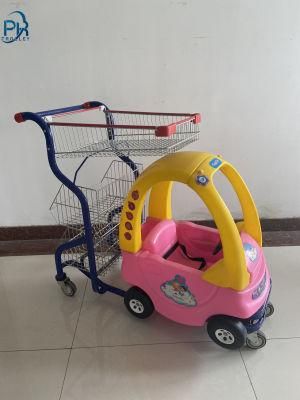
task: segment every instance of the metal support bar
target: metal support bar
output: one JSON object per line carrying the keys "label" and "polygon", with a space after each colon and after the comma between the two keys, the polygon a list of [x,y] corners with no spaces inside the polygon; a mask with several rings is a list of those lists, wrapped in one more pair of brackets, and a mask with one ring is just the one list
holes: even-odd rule
{"label": "metal support bar", "polygon": [[86,198],[83,193],[59,168],[56,162],[54,144],[50,128],[43,118],[44,116],[65,113],[79,110],[91,107],[99,107],[103,105],[103,103],[97,102],[91,102],[81,106],[66,107],[68,108],[43,111],[38,113],[26,112],[17,114],[15,118],[17,122],[22,122],[27,120],[31,120],[40,126],[44,134],[46,142],[48,161],[51,169],[53,173],[62,184],[66,186],[78,199],[81,206],[85,232],[84,238],[77,239],[66,243],[60,246],[55,253],[55,257],[57,272],[56,278],[59,282],[64,279],[63,265],[61,261],[62,252],[67,249],[78,246],[85,242],[86,244],[90,271],[88,275],[83,270],[82,272],[91,279],[93,290],[97,292],[108,291],[123,296],[125,291],[106,284],[98,278],[95,257],[92,229],[89,206]]}

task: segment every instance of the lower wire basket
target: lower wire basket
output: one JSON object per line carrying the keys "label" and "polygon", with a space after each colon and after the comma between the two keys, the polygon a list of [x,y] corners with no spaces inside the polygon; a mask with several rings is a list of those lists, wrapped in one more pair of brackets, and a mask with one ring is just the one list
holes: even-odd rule
{"label": "lower wire basket", "polygon": [[[123,202],[134,181],[142,169],[142,164],[136,164],[136,169],[131,169],[128,165],[121,161],[112,161],[101,182],[99,189],[94,189],[78,186],[85,196],[88,202],[93,235],[94,249],[98,275],[103,275],[108,271],[110,266],[119,258],[120,254],[118,234],[119,230],[120,215],[122,208]],[[66,227],[63,238],[65,242],[83,237],[85,233],[82,211],[80,203],[76,195],[65,186],[62,185],[55,197],[50,208],[50,209],[58,224]],[[73,266],[82,270],[89,271],[88,255],[86,245],[84,244],[64,251],[62,257],[62,262]]]}

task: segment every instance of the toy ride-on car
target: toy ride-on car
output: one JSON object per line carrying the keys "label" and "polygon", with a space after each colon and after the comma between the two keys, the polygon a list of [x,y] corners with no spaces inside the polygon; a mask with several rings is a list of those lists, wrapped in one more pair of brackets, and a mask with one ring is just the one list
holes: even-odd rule
{"label": "toy ride-on car", "polygon": [[[126,293],[124,299],[127,309],[138,318],[147,318],[155,310],[167,318],[180,323],[193,326],[207,325],[207,331],[211,339],[223,348],[236,349],[246,344],[249,348],[256,349],[263,347],[266,343],[265,335],[259,330],[265,319],[275,311],[269,300],[271,285],[271,279],[262,248],[262,235],[258,213],[250,193],[242,178],[234,167],[220,157],[208,153],[192,152],[181,152],[166,156],[155,162],[146,169],[134,183],[123,205],[119,232],[120,246],[122,253],[122,277],[132,286]],[[217,229],[212,228],[185,221],[172,220],[171,199],[172,182],[178,182],[188,185],[205,203],[214,219]],[[225,175],[234,189],[240,202],[244,221],[236,223],[214,184],[213,177],[219,170]],[[150,191],[147,220],[142,224],[142,217],[146,195]]]}

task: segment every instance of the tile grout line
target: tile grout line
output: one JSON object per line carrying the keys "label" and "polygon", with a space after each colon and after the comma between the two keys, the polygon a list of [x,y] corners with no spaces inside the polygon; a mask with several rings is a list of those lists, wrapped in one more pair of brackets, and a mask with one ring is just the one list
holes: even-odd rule
{"label": "tile grout line", "polygon": [[181,344],[204,343],[212,343],[211,340],[207,339],[208,340],[190,340],[192,341],[187,340],[172,342],[166,342],[144,343],[123,344],[109,345],[99,345],[71,347],[44,348],[30,349],[5,350],[0,350],[0,354],[3,353],[25,352],[48,351],[71,350],[83,349],[104,348],[132,347],[141,346],[145,346],[166,345]]}
{"label": "tile grout line", "polygon": [[[172,342],[166,342],[144,343],[138,343],[124,344],[104,345],[100,345],[82,346],[72,347],[72,350],[83,349],[87,349],[108,348],[129,347],[146,346],[166,345],[185,344],[192,344],[209,343],[213,344],[213,341],[209,339],[206,339],[202,340],[183,340]],[[296,336],[294,337],[288,337],[272,338],[268,338],[267,341],[278,340],[289,340],[300,339],[300,336]]]}
{"label": "tile grout line", "polygon": [[81,312],[83,305],[87,287],[88,281],[88,279],[86,279],[86,281],[83,293],[82,300],[80,307],[76,324],[74,331],[74,333],[70,349],[69,350],[69,354],[65,370],[65,373],[63,379],[60,393],[59,398],[59,400],[61,400],[62,395],[65,382],[68,369],[71,355],[74,342],[81,313]]}
{"label": "tile grout line", "polygon": [[109,345],[105,345],[85,346],[80,346],[72,348],[72,350],[83,349],[111,348],[128,347],[136,347],[143,346],[147,347],[152,346],[167,345],[188,344],[212,343],[214,343],[212,341],[208,339],[209,340],[187,340],[172,342],[166,342],[146,343],[141,343],[125,344]]}
{"label": "tile grout line", "polygon": [[243,351],[239,350],[240,355],[245,369],[251,386],[256,400],[258,400],[258,398],[255,390],[254,387],[253,383],[251,379],[245,362],[243,357],[242,352]]}
{"label": "tile grout line", "polygon": [[72,342],[71,346],[71,350],[72,350],[75,339],[76,334],[80,317],[84,301],[87,288],[88,282],[90,280],[86,279],[86,281],[82,298],[82,302],[81,303],[77,320],[75,328]]}
{"label": "tile grout line", "polygon": [[300,336],[294,336],[292,337],[273,337],[267,338],[267,341],[278,340],[287,340],[296,339],[300,339]]}
{"label": "tile grout line", "polygon": [[46,351],[56,351],[65,350],[69,350],[72,348],[70,347],[59,347],[57,348],[43,348],[29,349],[25,349],[7,350],[0,350],[0,354],[3,353],[12,353],[25,352],[29,352]]}
{"label": "tile grout line", "polygon": [[59,400],[61,400],[62,395],[65,382],[66,377],[69,364],[70,360],[71,354],[72,349],[70,347],[69,352],[69,353],[66,366],[64,375],[61,387],[60,395],[59,396]]}
{"label": "tile grout line", "polygon": [[[2,350],[0,350],[0,354],[3,353],[25,352],[46,351],[72,350],[81,349],[105,348],[131,347],[140,346],[144,346],[167,345],[181,344],[206,343],[214,343],[208,339],[206,340],[185,340],[173,342],[166,342],[144,343],[121,344],[109,345],[96,345],[86,346],[70,347],[45,348],[29,349]],[[268,338],[267,341],[280,340],[289,340],[300,339],[300,336],[296,336],[292,337],[288,337]]]}

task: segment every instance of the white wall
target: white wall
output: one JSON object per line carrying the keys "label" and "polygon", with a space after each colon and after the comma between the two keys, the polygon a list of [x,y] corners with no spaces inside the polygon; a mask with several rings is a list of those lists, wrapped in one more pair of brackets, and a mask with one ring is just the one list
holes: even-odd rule
{"label": "white wall", "polygon": [[[25,12],[30,24],[30,40],[25,43],[0,44],[0,136],[1,140],[0,203],[0,225],[24,225],[53,223],[48,207],[58,186],[48,167],[43,136],[39,128],[32,123],[16,124],[13,119],[14,112],[31,111],[82,103],[87,100],[102,100],[115,108],[199,112],[203,114],[202,139],[191,148],[219,153],[235,164],[249,185],[262,217],[285,217],[300,216],[300,170],[298,162],[300,144],[300,2],[296,0],[110,0],[55,0],[47,1],[29,0],[19,2],[18,8]],[[205,213],[194,197],[182,207],[183,189],[176,189],[177,216],[190,218],[205,217]],[[0,0],[0,22],[16,7],[11,1]],[[101,179],[101,172],[95,168],[95,172]]]}

